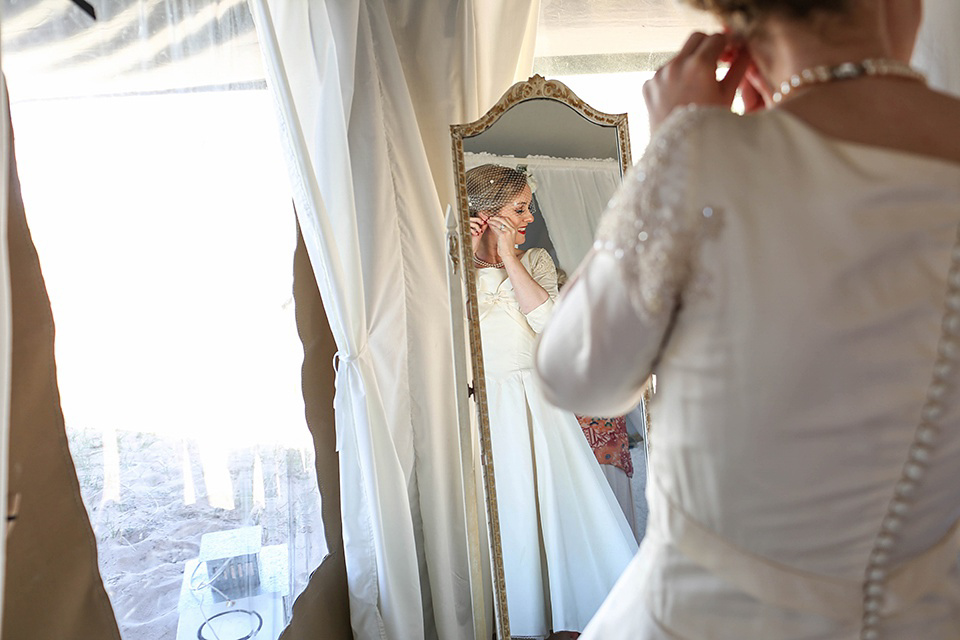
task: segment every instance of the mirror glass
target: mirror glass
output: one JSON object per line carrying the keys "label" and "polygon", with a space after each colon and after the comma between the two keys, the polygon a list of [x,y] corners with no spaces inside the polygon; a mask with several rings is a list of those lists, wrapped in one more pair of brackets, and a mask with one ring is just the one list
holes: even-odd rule
{"label": "mirror glass", "polygon": [[633,468],[629,432],[639,442],[647,424],[641,407],[629,416],[577,416],[550,406],[539,390],[532,371],[535,342],[550,314],[560,289],[589,250],[601,215],[631,163],[626,116],[600,113],[585,104],[563,85],[536,76],[513,87],[494,108],[474,124],[452,126],[460,195],[460,213],[479,438],[484,465],[484,488],[499,637],[563,638],[582,631],[636,551],[638,539],[631,487]]}
{"label": "mirror glass", "polygon": [[565,103],[550,99],[538,99],[517,104],[502,116],[495,125],[476,136],[463,140],[465,163],[467,171],[486,164],[525,168],[533,194],[532,208],[533,221],[526,229],[525,242],[519,247],[524,250],[539,247],[546,249],[562,273],[571,273],[590,249],[600,215],[621,181],[620,146],[616,127],[598,125],[587,120]]}

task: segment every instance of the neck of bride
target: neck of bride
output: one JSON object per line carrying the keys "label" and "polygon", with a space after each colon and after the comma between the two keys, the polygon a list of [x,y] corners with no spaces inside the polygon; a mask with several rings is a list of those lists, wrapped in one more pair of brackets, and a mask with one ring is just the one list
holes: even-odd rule
{"label": "neck of bride", "polygon": [[748,47],[758,69],[770,87],[776,87],[786,79],[804,70],[821,65],[834,66],[847,62],[858,62],[868,59],[896,59],[890,45],[877,24],[871,20],[862,20],[855,22],[848,16],[820,16],[819,18],[805,21],[769,18],[758,33],[749,39]]}

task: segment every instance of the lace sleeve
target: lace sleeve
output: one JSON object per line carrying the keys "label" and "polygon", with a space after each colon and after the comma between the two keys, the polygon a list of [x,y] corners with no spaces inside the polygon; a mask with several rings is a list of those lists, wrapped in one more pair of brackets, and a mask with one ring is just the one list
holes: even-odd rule
{"label": "lace sleeve", "polygon": [[556,266],[550,255],[545,249],[539,248],[534,248],[530,250],[530,272],[532,276],[547,292],[552,300],[558,298],[558,276]]}
{"label": "lace sleeve", "polygon": [[705,234],[717,232],[720,222],[719,212],[713,208],[694,205],[692,177],[695,149],[690,132],[703,117],[705,109],[687,106],[674,112],[655,135],[641,161],[627,176],[623,186],[611,201],[598,229],[594,250],[612,253],[619,263],[631,301],[640,317],[649,321],[672,312],[689,280],[694,266],[698,246]]}
{"label": "lace sleeve", "polygon": [[[635,407],[642,397],[643,385],[661,353],[676,307],[704,282],[696,265],[701,236],[718,226],[719,211],[698,205],[696,148],[698,135],[695,125],[702,118],[703,110],[685,109],[671,116],[654,138],[640,165],[633,170],[603,216],[594,248],[568,282],[548,326],[541,335],[535,359],[537,377],[544,393],[551,403],[580,415],[621,415]],[[690,277],[697,273],[696,284]]]}
{"label": "lace sleeve", "polygon": [[540,333],[543,329],[553,312],[558,293],[558,280],[556,267],[548,252],[541,248],[530,249],[529,260],[531,276],[545,289],[549,297],[540,305],[525,315],[528,323],[536,333]]}

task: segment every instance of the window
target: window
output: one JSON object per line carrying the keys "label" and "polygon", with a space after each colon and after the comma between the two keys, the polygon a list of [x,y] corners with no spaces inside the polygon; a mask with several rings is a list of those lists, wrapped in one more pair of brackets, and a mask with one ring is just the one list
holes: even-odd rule
{"label": "window", "polygon": [[[276,638],[289,619],[293,601],[326,554],[312,441],[305,422],[300,376],[303,353],[295,325],[292,291],[295,220],[272,107],[258,67],[240,80],[233,66],[224,83],[213,83],[225,67],[207,64],[217,55],[233,60],[217,40],[197,46],[198,16],[218,22],[215,31],[249,43],[252,34],[245,3],[206,3],[183,20],[181,33],[116,2],[114,15],[98,7],[98,31],[83,34],[91,55],[77,56],[68,39],[40,43],[11,28],[29,7],[4,14],[4,65],[8,70],[18,166],[28,220],[40,258],[56,324],[57,374],[71,451],[97,541],[101,573],[124,638],[132,640],[240,638],[260,627],[258,638]],[[117,52],[107,47],[126,21],[149,25],[140,43]],[[182,39],[178,56],[136,57],[158,34]],[[93,67],[107,65],[125,72],[97,85]],[[75,32],[84,15],[65,14],[63,33]],[[175,69],[203,70],[181,87]],[[85,76],[84,93],[65,80]],[[35,65],[45,59],[51,67],[45,76]],[[195,53],[198,67],[184,63]]]}

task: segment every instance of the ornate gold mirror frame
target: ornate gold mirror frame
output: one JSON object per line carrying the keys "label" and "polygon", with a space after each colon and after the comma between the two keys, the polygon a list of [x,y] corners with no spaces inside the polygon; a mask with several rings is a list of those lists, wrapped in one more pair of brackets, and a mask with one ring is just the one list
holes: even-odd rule
{"label": "ornate gold mirror frame", "polygon": [[468,338],[471,358],[473,382],[471,390],[476,405],[477,421],[487,517],[495,611],[498,638],[506,640],[510,639],[510,631],[497,500],[486,388],[480,334],[478,302],[476,288],[476,270],[471,254],[471,239],[465,175],[466,171],[463,140],[481,134],[492,126],[512,107],[531,100],[551,100],[565,104],[589,122],[606,127],[616,128],[622,178],[631,164],[627,114],[608,114],[597,110],[584,102],[561,82],[547,80],[538,74],[525,81],[514,84],[492,108],[478,120],[467,124],[451,125],[454,167],[457,182],[460,238],[458,255],[453,255],[457,248],[451,243],[451,260],[459,262],[465,282],[469,334]]}

